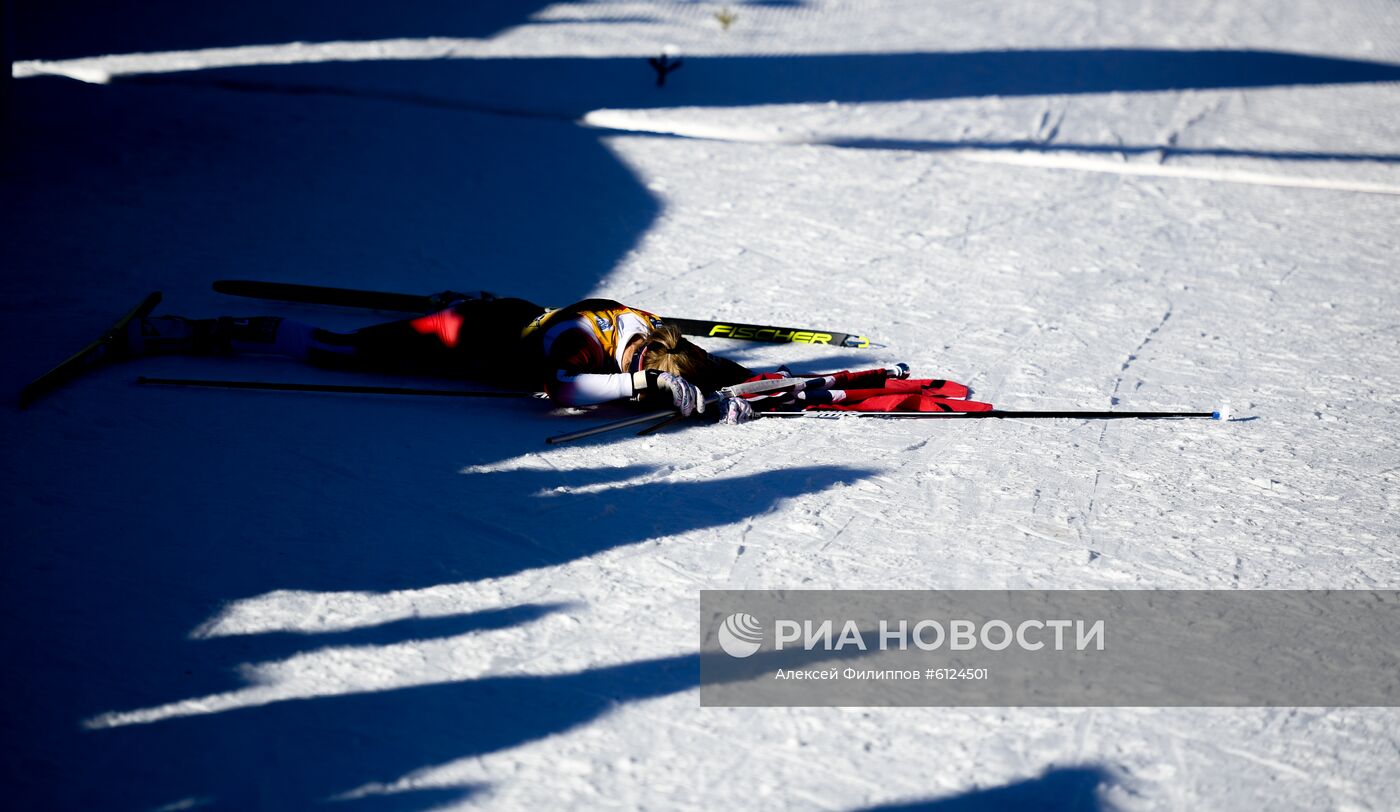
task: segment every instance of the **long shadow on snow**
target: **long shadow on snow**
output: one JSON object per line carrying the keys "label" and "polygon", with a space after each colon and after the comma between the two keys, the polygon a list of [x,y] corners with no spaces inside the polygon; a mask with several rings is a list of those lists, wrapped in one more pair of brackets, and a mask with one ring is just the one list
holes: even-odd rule
{"label": "long shadow on snow", "polygon": [[654,86],[654,74],[645,60],[633,57],[398,60],[312,63],[211,69],[184,74],[163,74],[175,81],[197,80],[266,91],[312,90],[421,103],[453,104],[472,109],[572,119],[597,109],[847,102],[851,103],[964,98],[1254,88],[1400,81],[1400,64],[1265,50],[1196,50],[1103,48],[767,56],[693,56],[661,89]]}
{"label": "long shadow on snow", "polygon": [[[337,792],[467,754],[487,752],[567,729],[597,714],[598,705],[579,705],[566,680],[490,681],[464,689],[402,689],[356,698],[324,698],[109,731],[82,731],[76,722],[105,712],[144,708],[241,688],[240,664],[271,661],[323,646],[372,646],[510,627],[536,620],[555,607],[532,605],[327,634],[268,633],[192,641],[189,632],[218,612],[220,601],[276,591],[398,590],[485,579],[558,564],[646,539],[734,523],[769,510],[777,501],[862,477],[867,472],[845,468],[792,467],[733,479],[627,484],[650,473],[646,467],[460,473],[466,462],[489,462],[535,444],[554,419],[493,404],[486,408],[346,398],[231,397],[207,393],[152,393],[118,386],[106,394],[112,413],[137,416],[129,429],[143,431],[142,410],[166,400],[184,408],[154,412],[160,437],[138,453],[94,439],[81,465],[35,464],[26,493],[62,501],[62,494],[83,494],[113,508],[101,514],[80,510],[17,512],[10,566],[25,579],[7,578],[5,650],[27,661],[59,644],[75,667],[47,670],[43,686],[22,683],[15,671],[6,671],[6,694],[23,698],[8,709],[7,730],[27,743],[26,775],[11,775],[12,797],[38,800],[34,807],[76,809],[103,793],[142,793],[141,803],[232,794],[233,806],[299,806],[317,793]],[[60,782],[38,763],[84,763],[83,781]],[[490,707],[480,724],[453,710],[459,701],[473,712]],[[139,678],[94,679],[93,674],[125,674]]]}
{"label": "long shadow on snow", "polygon": [[251,637],[244,635],[210,637],[191,644],[189,663],[203,663],[204,672],[199,680],[191,679],[180,687],[188,690],[213,692],[237,687],[231,677],[234,665],[255,660],[265,662],[289,657],[324,647],[328,648],[385,646],[408,641],[436,640],[508,628],[538,620],[552,613],[574,607],[569,603],[531,603],[453,615],[409,618],[342,630],[306,633],[290,632],[265,632]]}
{"label": "long shadow on snow", "polygon": [[[400,0],[392,3],[349,0],[301,0],[291,3],[262,0],[209,0],[196,4],[174,0],[147,0],[138,4],[118,4],[78,0],[15,3],[10,22],[16,59],[60,59],[101,55],[285,43],[437,37],[486,38],[512,25],[561,23],[578,24],[579,20],[529,20],[535,13],[551,4],[553,0],[510,0],[506,2],[445,3],[438,0]],[[736,0],[730,5],[801,6],[803,0]],[[640,14],[626,17],[589,19],[588,24],[649,22],[655,18]]]}
{"label": "long shadow on snow", "polygon": [[286,43],[436,37],[483,38],[523,21],[549,4],[549,0],[512,0],[502,3],[444,3],[437,0],[398,0],[392,3],[337,0],[301,0],[291,3],[256,0],[209,0],[195,4],[173,0],[147,0],[138,4],[117,4],[77,0],[14,3],[12,22],[14,59],[58,59],[103,55]]}
{"label": "long shadow on snow", "polygon": [[[390,783],[418,768],[487,755],[587,723],[625,703],[658,698],[697,687],[702,655],[682,654],[547,676],[501,676],[384,691],[284,701],[214,714],[92,731],[74,743],[72,752],[113,795],[122,806],[149,808],[184,798],[206,798],[218,808],[302,809],[326,798],[370,784]],[[422,808],[427,804],[418,792],[367,798],[373,808]],[[816,663],[808,652],[766,652],[758,654],[768,668]],[[161,782],[139,785],[124,778],[151,769],[150,758],[161,753]],[[50,809],[70,802],[62,787],[54,787],[50,796],[32,799]],[[353,728],[331,748],[325,747],[326,729],[343,730],[346,720],[354,720]],[[831,652],[827,659],[857,660],[863,652]]]}
{"label": "long shadow on snow", "polygon": [[[330,398],[236,397],[224,393],[161,393],[188,406],[189,414],[163,419],[160,442],[151,444],[135,459],[96,446],[78,467],[33,466],[27,488],[31,494],[89,494],[120,508],[99,526],[87,511],[30,511],[14,515],[15,571],[36,570],[21,591],[32,601],[23,614],[49,619],[55,633],[86,657],[111,663],[172,660],[172,683],[142,682],[113,697],[82,699],[87,689],[75,685],[74,713],[89,715],[116,708],[150,705],[229,687],[222,671],[235,665],[209,656],[270,658],[286,653],[287,639],[269,638],[267,651],[254,639],[241,646],[178,643],[179,652],[158,653],[206,621],[222,601],[286,589],[317,592],[403,590],[507,576],[529,569],[554,566],[648,539],[734,524],[770,510],[782,500],[864,478],[869,471],[843,466],[801,466],[692,482],[627,482],[650,474],[645,466],[567,470],[540,469],[461,474],[463,463],[493,460],[534,431],[532,449],[552,422],[547,415],[516,416],[506,407],[466,411],[454,405]],[[88,606],[123,606],[133,617],[110,615],[70,627],[65,606],[77,592]],[[115,391],[113,409],[136,411],[157,395],[133,389]],[[65,553],[81,557],[81,573],[61,566]],[[173,664],[198,663],[198,674],[185,675]],[[339,459],[327,457],[325,447],[343,443]],[[375,432],[359,433],[358,428],[378,421]],[[230,446],[232,436],[257,440]]]}
{"label": "long shadow on snow", "polygon": [[1107,808],[1099,798],[1100,788],[1111,783],[1112,779],[1107,771],[1097,766],[1053,767],[1040,776],[1000,787],[973,790],[949,797],[889,804],[869,808],[864,812],[1030,812],[1098,812]]}
{"label": "long shadow on snow", "polygon": [[34,349],[33,357],[4,359],[13,387],[81,344],[147,290],[158,286],[168,294],[160,311],[196,316],[267,313],[276,305],[217,296],[207,288],[213,278],[261,277],[405,290],[487,288],[559,305],[588,295],[653,222],[660,204],[602,143],[603,134],[560,122],[525,122],[391,103],[208,92],[208,88],[95,86],[65,80],[33,79],[15,83],[16,119],[9,148],[0,155],[6,192],[23,204],[7,215],[6,233],[24,236],[0,246],[6,306],[18,312],[0,331]]}
{"label": "long shadow on snow", "polygon": [[[227,809],[304,809],[323,799],[370,783],[391,782],[416,769],[498,751],[584,724],[620,704],[691,689],[698,683],[697,656],[685,655],[553,676],[489,677],[470,681],[395,689],[391,691],[287,701],[202,716],[89,732],[73,745],[84,763],[96,763],[113,788],[121,787],[124,808],[150,808],[186,797],[208,798]],[[122,779],[155,753],[161,754],[160,782],[143,787]],[[412,794],[388,805],[397,808],[421,808],[426,805]],[[334,747],[326,747],[326,730],[345,731]]]}

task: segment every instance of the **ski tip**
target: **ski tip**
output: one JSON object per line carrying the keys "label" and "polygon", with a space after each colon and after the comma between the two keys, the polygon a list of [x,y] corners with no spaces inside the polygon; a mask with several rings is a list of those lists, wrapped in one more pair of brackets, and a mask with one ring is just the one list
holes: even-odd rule
{"label": "ski tip", "polygon": [[148,294],[131,318],[138,319],[144,318],[154,311],[157,306],[162,302],[163,298],[161,291],[153,291]]}

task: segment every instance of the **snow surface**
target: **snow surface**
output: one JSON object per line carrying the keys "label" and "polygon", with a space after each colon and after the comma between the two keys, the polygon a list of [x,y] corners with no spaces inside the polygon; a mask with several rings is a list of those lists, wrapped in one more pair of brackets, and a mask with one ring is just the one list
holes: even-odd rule
{"label": "snow surface", "polygon": [[[710,3],[269,3],[23,4],[13,9],[15,70],[5,153],[0,332],[14,391],[156,287],[168,313],[278,313],[347,328],[378,315],[225,299],[208,290],[215,278],[260,278],[414,291],[482,287],[556,303],[603,294],[674,316],[798,323],[868,334],[889,346],[882,353],[713,343],[745,364],[818,371],[895,361],[964,381],[1002,408],[1235,408],[1233,422],[771,421],[545,447],[542,438],[617,414],[555,412],[542,402],[459,402],[139,389],[135,373],[342,382],[361,380],[268,360],[157,359],[96,373],[3,422],[5,789],[9,808],[347,808],[734,808],[1386,809],[1400,793],[1400,715],[1389,709],[699,709],[696,612],[700,588],[1400,588],[1400,276],[1400,7],[1392,2],[803,2],[729,3],[739,18],[724,32]],[[661,89],[643,58],[669,48],[687,60]]]}

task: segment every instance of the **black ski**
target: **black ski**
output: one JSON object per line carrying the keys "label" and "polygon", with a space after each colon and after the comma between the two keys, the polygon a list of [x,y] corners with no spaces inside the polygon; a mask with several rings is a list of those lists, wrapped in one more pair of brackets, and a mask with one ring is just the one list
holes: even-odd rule
{"label": "black ski", "polygon": [[[414,313],[426,313],[441,309],[469,295],[449,291],[428,295],[424,295],[249,280],[220,280],[213,283],[215,292],[246,297],[301,303],[320,304]],[[684,335],[772,343],[798,343],[839,346],[865,349],[882,347],[865,337],[837,331],[676,318],[662,316],[663,321],[677,327]]]}
{"label": "black ski", "polygon": [[268,382],[239,380],[162,378],[141,376],[137,378],[137,384],[179,387],[192,387],[294,392],[418,396],[497,398],[546,398],[543,393],[501,390],[470,390],[392,386],[319,384],[291,382]]}
{"label": "black ski", "polygon": [[746,324],[677,318],[662,316],[663,321],[677,327],[684,335],[772,343],[797,343],[838,346],[862,349],[877,349],[885,346],[870,341],[867,337],[840,332],[801,328]]}
{"label": "black ski", "polygon": [[426,313],[441,309],[469,295],[446,291],[436,294],[424,295],[287,283],[244,280],[220,280],[213,283],[213,288],[216,292],[244,297],[276,300],[288,302],[318,304],[412,313]]}
{"label": "black ski", "polygon": [[19,405],[21,409],[26,408],[40,397],[70,380],[102,360],[100,350],[107,346],[115,339],[123,335],[129,323],[134,319],[142,318],[150,313],[161,300],[161,292],[151,292],[140,303],[118,320],[96,339],[24,387],[19,394]]}

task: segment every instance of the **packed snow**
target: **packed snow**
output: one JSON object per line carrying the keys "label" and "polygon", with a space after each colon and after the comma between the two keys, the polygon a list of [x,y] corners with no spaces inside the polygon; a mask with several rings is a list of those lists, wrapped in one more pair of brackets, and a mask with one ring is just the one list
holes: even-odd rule
{"label": "packed snow", "polygon": [[[268,359],[155,358],[95,371],[3,423],[5,786],[10,808],[652,808],[1391,809],[1400,790],[1400,716],[1392,709],[699,708],[697,626],[699,589],[1400,589],[1400,24],[1400,6],[1383,0],[1187,2],[531,2],[502,4],[15,4],[4,172],[1,321],[11,391],[89,340],[150,290],[163,290],[165,314],[277,314],[347,329],[388,315],[236,299],[211,292],[213,279],[250,278],[416,292],[482,288],[556,304],[602,295],[670,316],[805,325],[872,336],[883,350],[704,342],[751,367],[825,371],[907,361],[918,374],[961,380],[1002,409],[1233,409],[1230,421],[984,421],[767,420],[545,446],[543,438],[624,415],[543,403],[177,390],[135,386],[136,374],[384,384]],[[684,60],[660,88],[646,58],[666,52]]]}

